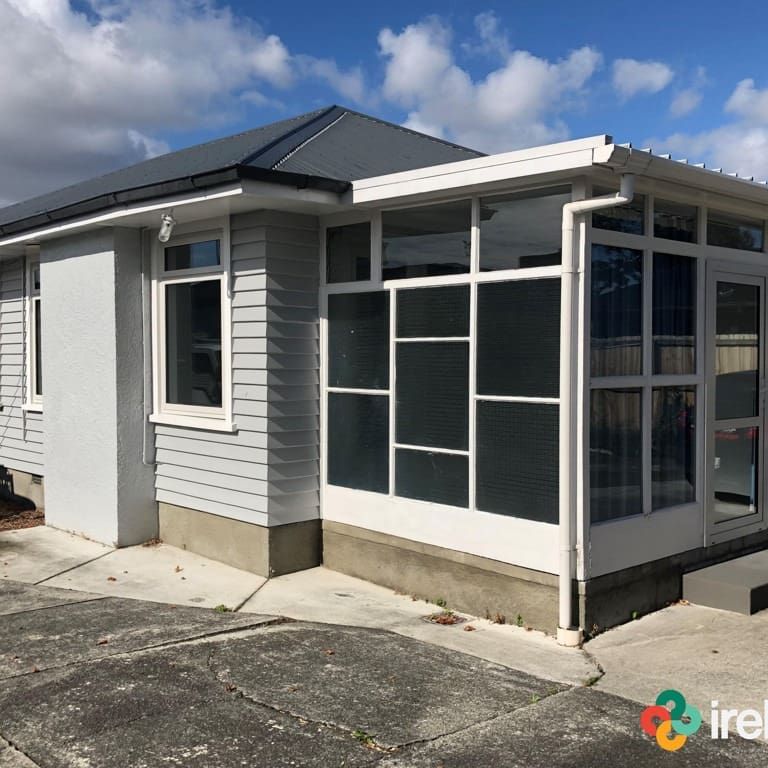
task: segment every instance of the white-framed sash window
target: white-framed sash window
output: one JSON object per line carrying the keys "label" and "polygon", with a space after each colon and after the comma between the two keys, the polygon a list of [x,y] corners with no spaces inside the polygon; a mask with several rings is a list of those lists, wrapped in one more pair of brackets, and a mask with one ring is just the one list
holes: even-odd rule
{"label": "white-framed sash window", "polygon": [[27,289],[26,294],[27,333],[26,346],[26,398],[25,409],[30,410],[42,410],[43,397],[41,325],[42,321],[41,300],[40,261],[38,255],[27,259],[25,280]]}
{"label": "white-framed sash window", "polygon": [[155,242],[153,247],[152,296],[153,385],[154,407],[150,420],[157,423],[233,432],[231,385],[231,319],[229,222],[223,220],[219,226],[181,233],[166,243]]}

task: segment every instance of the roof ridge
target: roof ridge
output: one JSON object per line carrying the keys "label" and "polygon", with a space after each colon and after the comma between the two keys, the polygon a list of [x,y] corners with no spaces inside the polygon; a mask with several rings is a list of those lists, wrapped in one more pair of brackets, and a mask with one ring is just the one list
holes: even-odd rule
{"label": "roof ridge", "polygon": [[320,130],[310,136],[292,149],[271,166],[273,170],[278,168],[291,157],[302,149],[308,144],[341,121],[349,113],[346,109],[332,121],[326,125]]}
{"label": "roof ridge", "polygon": [[[336,111],[343,108],[336,105],[332,105],[318,112],[314,113],[314,116],[304,121],[299,125],[278,137],[257,150],[246,155],[238,161],[238,165],[250,165],[257,159],[272,151],[297,134],[306,130],[319,121],[322,121]],[[303,143],[304,139],[301,139],[297,145]],[[268,167],[274,167],[274,163],[270,163]]]}

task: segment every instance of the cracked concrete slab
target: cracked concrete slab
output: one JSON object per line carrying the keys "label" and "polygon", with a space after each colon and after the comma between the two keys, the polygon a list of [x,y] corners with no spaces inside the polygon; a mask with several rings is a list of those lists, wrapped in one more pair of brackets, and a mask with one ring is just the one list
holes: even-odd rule
{"label": "cracked concrete slab", "polygon": [[754,707],[762,712],[768,692],[768,611],[749,616],[699,606],[678,604],[613,629],[591,640],[585,647],[605,669],[605,675],[597,684],[599,689],[649,704],[653,702],[660,691],[672,687],[682,691],[688,700],[703,711],[708,711],[712,700],[717,700],[720,707],[743,710]]}
{"label": "cracked concrete slab", "polygon": [[76,567],[113,551],[110,547],[61,531],[45,526],[39,526],[33,528],[0,532],[0,580],[5,579],[34,583],[50,578],[67,570]]}
{"label": "cracked concrete slab", "polygon": [[39,670],[96,659],[167,643],[274,622],[276,618],[252,614],[244,615],[114,598],[106,598],[101,600],[64,605],[5,616],[0,624],[0,678],[30,673]]}
{"label": "cracked concrete slab", "polygon": [[17,750],[2,738],[0,738],[0,768],[40,768],[23,754]]}
{"label": "cracked concrete slab", "polygon": [[690,738],[681,750],[673,754],[660,749],[653,739],[643,734],[639,726],[640,706],[621,698],[602,693],[591,688],[575,688],[566,692],[462,731],[401,752],[382,761],[380,768],[476,768],[480,766],[502,766],[506,768],[595,768],[605,766],[621,766],[625,768],[666,768],[673,764],[678,768],[697,768],[726,765],[732,768],[764,768],[768,759],[768,746],[742,740],[712,741],[704,729]]}
{"label": "cracked concrete slab", "polygon": [[466,655],[459,654],[380,630],[322,625],[288,624],[267,629],[246,638],[223,641],[211,646],[210,667],[222,682],[233,684],[249,699],[306,720],[331,723],[350,732],[360,731],[370,735],[380,747],[391,748],[436,737],[500,715],[563,690],[563,686]]}
{"label": "cracked concrete slab", "polygon": [[0,615],[6,615],[45,608],[92,600],[103,599],[101,595],[69,590],[36,586],[14,581],[0,581]]}

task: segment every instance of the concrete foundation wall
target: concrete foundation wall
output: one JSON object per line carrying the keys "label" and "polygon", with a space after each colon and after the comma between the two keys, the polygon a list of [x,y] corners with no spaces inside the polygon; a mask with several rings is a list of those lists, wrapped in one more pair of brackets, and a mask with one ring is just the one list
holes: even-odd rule
{"label": "concrete foundation wall", "polygon": [[44,479],[39,475],[33,475],[29,473],[18,470],[10,470],[13,480],[15,494],[29,499],[34,502],[38,509],[45,509],[45,502]]}
{"label": "concrete foundation wall", "polygon": [[143,394],[143,346],[141,330],[141,251],[138,231],[107,229],[46,243],[41,250],[41,282],[43,366],[45,409],[56,418],[48,418],[46,433],[46,511],[48,524],[112,545],[129,545],[151,538],[157,534],[157,515],[152,493],[152,470],[142,464]]}
{"label": "concrete foundation wall", "polygon": [[557,576],[515,566],[484,558],[325,520],[323,524],[323,563],[329,568],[388,587],[399,592],[434,601],[440,599],[445,600],[449,608],[485,617],[504,617],[506,623],[517,623],[550,632],[555,632],[558,616]]}
{"label": "concrete foundation wall", "polygon": [[159,507],[159,537],[164,542],[266,577],[277,576],[317,566],[321,561],[321,533],[319,520],[304,521],[280,526],[266,527],[160,502]]}

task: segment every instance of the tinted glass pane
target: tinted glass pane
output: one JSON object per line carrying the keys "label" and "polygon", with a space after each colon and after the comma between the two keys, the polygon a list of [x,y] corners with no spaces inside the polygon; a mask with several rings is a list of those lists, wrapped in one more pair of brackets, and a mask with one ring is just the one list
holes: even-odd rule
{"label": "tinted glass pane", "polygon": [[742,418],[757,415],[758,409],[760,341],[759,337],[760,317],[760,293],[759,286],[718,281],[716,290],[715,383],[715,418],[720,419]]}
{"label": "tinted glass pane", "polygon": [[640,374],[642,369],[642,251],[596,245],[592,248],[591,305],[591,376],[610,376]]}
{"label": "tinted glass pane", "polygon": [[559,392],[560,283],[560,279],[545,279],[478,284],[477,386],[479,394],[556,397]]}
{"label": "tinted glass pane", "polygon": [[328,228],[326,232],[326,265],[327,283],[333,283],[366,280],[370,279],[370,261],[371,247],[370,222]]}
{"label": "tinted glass pane", "polygon": [[387,292],[381,292],[329,295],[328,300],[328,382],[329,386],[369,389],[389,389],[389,296]]}
{"label": "tinted glass pane", "polygon": [[468,285],[431,288],[402,290],[397,292],[397,335],[401,338],[432,337],[460,337],[469,335],[469,312],[470,290]]}
{"label": "tinted glass pane", "polygon": [[199,406],[218,407],[222,406],[221,329],[221,283],[218,279],[191,283],[185,283],[166,285],[166,341],[167,375],[166,398],[167,403]]}
{"label": "tinted glass pane", "polygon": [[591,395],[590,438],[590,499],[591,519],[594,523],[642,513],[641,394],[639,390],[592,390]]}
{"label": "tinted glass pane", "polygon": [[562,213],[563,205],[572,200],[570,186],[551,189],[480,199],[480,271],[553,265],[561,263]]}
{"label": "tinted glass pane", "polygon": [[763,251],[764,230],[762,221],[745,219],[714,211],[709,211],[707,225],[707,241],[709,245],[754,251]]}
{"label": "tinted glass pane", "polygon": [[388,471],[389,419],[389,397],[384,395],[364,395],[332,392],[328,394],[328,484],[383,493],[388,493],[389,487]]}
{"label": "tinted glass pane", "polygon": [[695,501],[695,470],[696,466],[695,443],[695,388],[667,387],[653,390],[652,401],[652,506],[654,510]]}
{"label": "tinted glass pane", "polygon": [[468,507],[468,456],[402,449],[397,449],[395,460],[396,482],[396,495],[404,497],[463,507]]}
{"label": "tinted glass pane", "polygon": [[464,450],[468,449],[468,342],[402,342],[397,345],[396,389],[397,395],[396,426],[396,442],[404,444]]}
{"label": "tinted glass pane", "polygon": [[655,237],[687,242],[695,243],[697,236],[697,207],[676,202],[661,200],[657,198],[654,201],[654,233]]}
{"label": "tinted glass pane", "polygon": [[686,374],[695,372],[696,274],[696,263],[694,259],[682,256],[656,253],[653,257],[652,320],[653,332],[653,374]]}
{"label": "tinted glass pane", "polygon": [[529,403],[517,403],[478,401],[477,406],[476,503],[480,510],[549,523],[558,523],[558,406]]}
{"label": "tinted glass pane", "polygon": [[166,271],[216,266],[220,264],[220,244],[218,240],[165,247],[165,267]]}
{"label": "tinted glass pane", "polygon": [[394,211],[385,211],[382,215],[383,237],[382,243],[383,279],[389,279],[463,273],[469,272],[470,255],[471,202],[468,200]]}
{"label": "tinted glass pane", "polygon": [[[628,204],[599,210],[592,213],[592,226],[596,228],[640,235],[644,234],[645,212],[645,195],[635,195],[632,201]],[[599,196],[616,193],[616,191],[604,188],[594,188],[594,195]]]}
{"label": "tinted glass pane", "polygon": [[761,472],[759,462],[758,448],[759,444],[759,427],[745,427],[722,429],[714,432],[715,456],[713,477],[714,499],[714,519],[716,523],[726,523],[756,513],[758,509],[758,485]]}
{"label": "tinted glass pane", "polygon": [[41,303],[40,299],[33,300],[35,344],[35,360],[34,371],[35,375],[34,394],[41,397],[43,393],[42,384],[42,359],[41,336]]}

